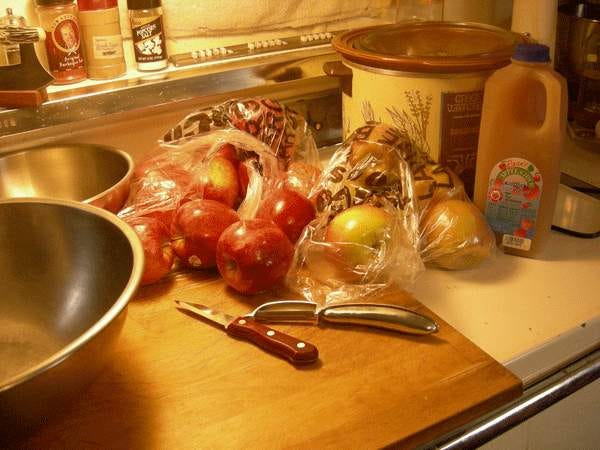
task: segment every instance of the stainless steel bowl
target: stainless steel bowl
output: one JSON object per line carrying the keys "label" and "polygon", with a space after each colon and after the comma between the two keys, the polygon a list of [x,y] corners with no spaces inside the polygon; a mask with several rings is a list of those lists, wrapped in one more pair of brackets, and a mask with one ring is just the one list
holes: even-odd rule
{"label": "stainless steel bowl", "polygon": [[0,431],[0,441],[11,431],[18,431],[44,420],[60,411],[66,402],[87,385],[109,357],[125,319],[126,306],[138,287],[142,275],[143,251],[139,240],[131,228],[111,213],[96,207],[73,201],[41,199],[16,199],[0,201],[0,272],[2,279],[0,301]]}
{"label": "stainless steel bowl", "polygon": [[9,198],[38,197],[82,201],[115,212],[122,207],[127,198],[134,165],[132,159],[127,153],[111,147],[92,144],[51,144],[27,149],[0,155],[0,199]]}

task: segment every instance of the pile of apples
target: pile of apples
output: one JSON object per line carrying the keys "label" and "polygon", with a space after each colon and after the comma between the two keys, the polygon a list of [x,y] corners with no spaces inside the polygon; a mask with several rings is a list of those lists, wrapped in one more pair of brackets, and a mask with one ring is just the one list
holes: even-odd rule
{"label": "pile of apples", "polygon": [[315,206],[306,196],[319,170],[302,162],[291,163],[288,170],[280,175],[280,179],[268,184],[273,187],[261,198],[255,217],[243,220],[236,210],[246,195],[250,176],[260,176],[248,169],[252,161],[239,159],[242,152],[230,143],[223,145],[205,164],[200,176],[171,163],[156,164],[156,159],[146,167],[142,164],[136,171],[136,187],[128,203],[142,207],[134,214],[124,217],[140,237],[144,248],[146,264],[141,284],[150,284],[159,280],[171,271],[177,259],[182,267],[190,269],[217,269],[227,284],[242,294],[253,294],[270,288],[282,281],[290,266],[294,252],[294,246],[305,226],[315,218]]}

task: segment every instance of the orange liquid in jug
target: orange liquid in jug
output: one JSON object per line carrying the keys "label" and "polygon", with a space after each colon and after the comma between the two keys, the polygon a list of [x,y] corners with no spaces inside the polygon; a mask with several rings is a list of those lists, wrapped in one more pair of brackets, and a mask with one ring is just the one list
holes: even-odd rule
{"label": "orange liquid in jug", "polygon": [[517,49],[511,64],[495,72],[487,81],[485,87],[476,169],[474,202],[484,214],[505,252],[521,256],[534,257],[542,250],[550,232],[560,177],[560,154],[565,140],[567,105],[567,92],[565,79],[554,71],[549,63],[547,53],[543,59],[541,45],[523,44],[535,49]]}

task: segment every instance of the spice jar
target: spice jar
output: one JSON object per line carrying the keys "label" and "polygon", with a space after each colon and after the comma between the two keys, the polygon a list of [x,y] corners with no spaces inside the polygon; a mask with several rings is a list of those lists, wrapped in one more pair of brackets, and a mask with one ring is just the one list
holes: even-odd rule
{"label": "spice jar", "polygon": [[126,66],[123,49],[123,42],[120,25],[118,4],[116,0],[78,0],[79,14],[79,19],[81,26],[87,72],[89,79],[109,79],[123,75],[126,71]]}
{"label": "spice jar", "polygon": [[139,71],[148,71],[159,70],[167,67],[167,59],[166,40],[163,26],[161,0],[127,0],[131,25],[135,57]]}
{"label": "spice jar", "polygon": [[47,34],[45,43],[48,59],[49,69],[55,80],[55,84],[67,84],[82,81],[87,77],[81,45],[80,28],[77,13],[77,7],[73,0],[36,0],[37,10],[41,26]]}

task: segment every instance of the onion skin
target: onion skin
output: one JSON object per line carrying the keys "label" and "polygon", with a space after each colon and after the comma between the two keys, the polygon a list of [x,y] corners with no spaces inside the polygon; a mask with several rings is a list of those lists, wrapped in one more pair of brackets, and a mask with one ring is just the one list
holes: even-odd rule
{"label": "onion skin", "polygon": [[495,237],[481,213],[471,202],[451,199],[434,204],[423,219],[421,226],[422,255],[424,262],[449,270],[463,270],[477,266],[483,261],[491,257],[495,249]]}

